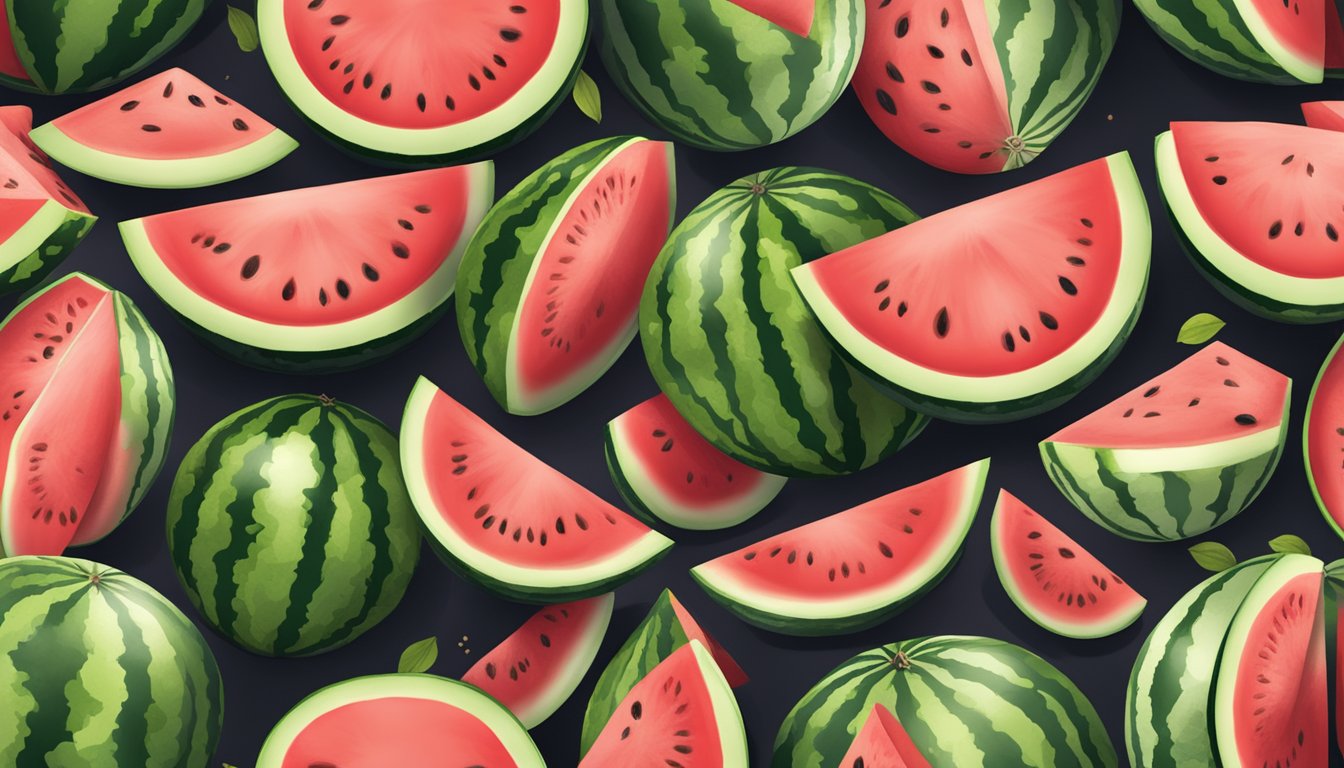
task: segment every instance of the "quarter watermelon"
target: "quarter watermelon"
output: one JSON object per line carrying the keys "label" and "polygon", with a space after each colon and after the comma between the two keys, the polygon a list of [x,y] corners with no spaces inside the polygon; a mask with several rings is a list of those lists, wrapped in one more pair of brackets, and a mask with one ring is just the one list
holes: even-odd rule
{"label": "quarter watermelon", "polygon": [[919,751],[904,728],[887,707],[878,702],[872,709],[847,752],[840,762],[837,768],[931,768],[930,764]]}
{"label": "quarter watermelon", "polygon": [[136,268],[149,285],[192,330],[226,354],[253,366],[287,371],[316,373],[365,365],[389,354],[420,335],[447,307],[465,244],[486,212],[493,193],[493,166],[481,163],[348,182],[223,202],[121,222],[121,233]]}
{"label": "quarter watermelon", "polygon": [[81,108],[33,130],[31,140],[65,166],[110,182],[141,187],[170,188],[197,187],[221,183],[253,174],[279,161],[297,147],[297,143],[282,131],[180,68],[172,68]]}
{"label": "quarter watermelon", "polygon": [[584,0],[513,0],[507,3],[464,0],[258,0],[257,15],[262,50],[277,82],[295,108],[316,130],[345,149],[375,160],[399,164],[434,165],[478,158],[505,148],[535,131],[569,94],[587,45],[588,3]]}
{"label": "quarter watermelon", "polygon": [[1026,649],[992,638],[942,635],[889,644],[860,654],[837,667],[805,694],[785,719],[775,740],[772,768],[832,768],[838,765],[875,704],[893,712],[929,764],[962,768],[1113,768],[1118,765],[1115,750],[1095,709],[1081,691],[1055,667]]}
{"label": "quarter watermelon", "polygon": [[950,3],[913,0],[868,0],[867,33],[853,86],[868,115],[889,139],[916,157],[939,168],[962,173],[989,173],[1021,167],[1035,158],[1067,127],[1089,97],[1113,48],[1119,28],[1120,6],[1117,0],[964,0]]}
{"label": "quarter watermelon", "polygon": [[980,504],[990,460],[985,459],[858,506],[771,537],[692,568],[691,574],[711,596],[746,622],[783,634],[810,636],[843,634],[862,630],[885,621],[938,584],[956,562]]}
{"label": "quarter watermelon", "polygon": [[1040,450],[1047,473],[1064,496],[1088,517],[1117,535],[1144,541],[1170,541],[1199,535],[1239,515],[1264,488],[1280,459],[1287,436],[1291,381],[1285,376],[1219,342],[1213,342],[1169,370],[1042,441]]}
{"label": "quarter watermelon", "polygon": [[601,56],[606,69],[622,93],[645,117],[687,144],[710,150],[744,150],[781,141],[814,123],[835,103],[849,82],[857,64],[863,39],[864,0],[600,0],[598,6],[604,28]]}
{"label": "quarter watermelon", "polygon": [[957,421],[1001,421],[1039,413],[1066,401],[1094,379],[1118,353],[1138,317],[1148,280],[1151,233],[1146,203],[1128,153],[1118,153],[953,209],[791,270],[802,295],[840,349],[903,402],[930,415]]}
{"label": "quarter watermelon", "polygon": [[1303,103],[1302,108],[1306,124],[1310,127],[1326,129],[1336,131],[1344,131],[1344,101],[1320,101]]}
{"label": "quarter watermelon", "polygon": [[467,248],[457,280],[457,324],[469,356],[495,399],[511,413],[529,415],[548,411],[575,397],[608,370],[634,337],[640,287],[668,233],[675,210],[675,169],[671,144],[632,137],[616,137],[583,144],[546,163],[500,199],[485,218]]}
{"label": "quarter watermelon", "polygon": [[172,603],[144,583],[116,569],[84,560],[56,557],[14,557],[0,560],[0,678],[5,681],[0,697],[0,763],[15,768],[89,767],[136,768],[206,768],[211,762],[224,720],[222,679],[212,653],[197,629]]}
{"label": "quarter watermelon", "polygon": [[402,481],[395,436],[370,414],[323,396],[292,395],[273,398],[238,411],[217,423],[190,449],[179,468],[168,503],[167,526],[170,556],[189,599],[213,627],[246,650],[270,656],[309,656],[344,646],[385,618],[400,601],[419,558],[420,531]]}
{"label": "quarter watermelon", "polygon": [[1304,462],[1309,483],[1318,506],[1327,521],[1338,535],[1344,537],[1344,429],[1344,358],[1339,355],[1343,338],[1332,349],[1324,363],[1312,388],[1304,421],[1303,438]]}
{"label": "quarter watermelon", "polygon": [[1322,83],[1326,40],[1325,4],[1334,0],[1293,0],[1289,5],[1277,0],[1207,0],[1203,2],[1188,0],[1135,0],[1135,4],[1159,36],[1189,59],[1222,75],[1249,81],[1280,84]]}
{"label": "quarter watermelon", "polygon": [[860,181],[821,169],[785,167],[743,177],[706,198],[676,227],[651,270],[640,306],[640,336],[651,373],[681,415],[716,447],[741,462],[776,475],[834,475],[856,472],[890,455],[917,436],[928,420],[884,396],[834,351],[788,275],[791,268],[901,227],[918,217],[887,193]]}

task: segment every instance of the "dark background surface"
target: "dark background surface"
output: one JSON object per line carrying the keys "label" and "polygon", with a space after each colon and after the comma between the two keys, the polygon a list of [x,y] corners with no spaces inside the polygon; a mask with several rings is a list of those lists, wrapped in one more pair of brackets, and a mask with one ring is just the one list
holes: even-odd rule
{"label": "dark background surface", "polygon": [[[1163,215],[1152,163],[1152,139],[1173,119],[1253,119],[1299,122],[1299,101],[1344,97],[1344,83],[1295,88],[1242,84],[1201,69],[1161,43],[1132,6],[1126,8],[1118,46],[1090,102],[1054,146],[1023,170],[989,177],[957,176],[928,168],[885,141],[848,92],[826,117],[800,135],[772,147],[725,156],[678,146],[679,215],[738,176],[780,165],[817,164],[882,186],[925,215],[1124,149],[1131,151],[1154,215],[1153,268],[1146,308],[1126,349],[1095,385],[1057,411],[1022,422],[984,428],[935,423],[907,449],[881,465],[850,478],[791,481],[767,511],[736,529],[706,536],[666,530],[679,542],[666,559],[618,592],[616,613],[596,665],[605,665],[663,587],[671,587],[696,617],[737,658],[753,680],[738,691],[756,766],[767,764],[776,729],[794,702],[826,672],[853,654],[879,644],[928,634],[981,633],[1028,646],[1057,665],[1091,697],[1123,755],[1124,688],[1134,656],[1150,628],[1182,593],[1206,575],[1179,544],[1141,544],[1111,536],[1076,512],[1049,484],[1034,447],[1039,440],[1192,353],[1174,340],[1181,322],[1197,311],[1211,311],[1229,322],[1219,338],[1293,377],[1293,425],[1284,459],[1264,494],[1245,514],[1206,537],[1228,544],[1240,558],[1264,552],[1268,538],[1288,532],[1303,536],[1326,561],[1344,553],[1310,496],[1301,461],[1300,423],[1316,370],[1340,332],[1338,325],[1294,327],[1256,319],[1223,300],[1187,263]],[[116,234],[117,221],[186,206],[380,174],[382,170],[342,155],[309,130],[285,103],[259,52],[242,53],[228,30],[221,1],[183,45],[145,73],[181,65],[292,134],[303,146],[280,164],[248,179],[204,190],[150,191],[118,187],[63,170],[64,177],[103,219],[63,268],[85,270],[134,297],[165,341],[178,378],[178,417],[166,470],[138,511],[103,543],[70,553],[117,566],[151,583],[197,620],[171,568],[163,530],[165,504],[173,473],[188,447],[216,420],[259,399],[290,392],[324,393],[368,409],[396,429],[414,378],[422,372],[516,441],[614,503],[620,503],[604,464],[600,439],[606,421],[656,392],[636,342],[601,381],[568,405],[542,417],[509,417],[494,402],[469,364],[450,315],[415,345],[373,368],[340,376],[296,377],[251,371],[218,357],[192,338],[138,278]],[[943,584],[899,617],[861,634],[828,639],[794,639],[751,629],[718,607],[690,580],[686,568],[727,551],[988,455],[995,457],[984,503],[960,563]],[[343,650],[305,660],[259,659],[234,647],[201,624],[225,675],[226,722],[217,760],[249,768],[272,724],[299,699],[323,685],[357,675],[393,671],[403,647],[430,634],[440,637],[441,656],[432,671],[457,677],[534,610],[504,602],[455,577],[426,550],[406,598],[388,620]],[[1151,601],[1138,624],[1111,638],[1081,642],[1054,637],[1019,614],[996,581],[987,538],[989,513],[997,487],[1007,487],[1069,532]],[[604,122],[595,125],[567,101],[541,131],[496,158],[499,194],[557,153],[583,141],[624,132],[663,137],[622,100],[591,51],[586,66],[603,92]],[[574,765],[583,710],[595,671],[561,711],[532,732],[552,767]],[[29,103],[42,123],[99,96],[45,97],[5,93],[5,101]],[[470,656],[456,645],[466,635]]]}

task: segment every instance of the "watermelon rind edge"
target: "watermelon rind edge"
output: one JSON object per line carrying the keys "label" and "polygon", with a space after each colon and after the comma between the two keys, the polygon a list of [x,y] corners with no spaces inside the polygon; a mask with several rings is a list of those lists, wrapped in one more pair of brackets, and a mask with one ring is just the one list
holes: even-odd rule
{"label": "watermelon rind edge", "polygon": [[723,766],[749,766],[748,749],[744,721],[734,693],[710,651],[698,640],[692,639],[689,643],[709,694],[718,735]]}
{"label": "watermelon rind edge", "polygon": [[546,695],[539,697],[527,708],[513,713],[528,730],[533,729],[548,719],[573,695],[592,666],[604,640],[614,608],[615,592],[609,592],[592,598],[598,604],[589,620],[582,637],[573,646],[574,653],[563,661],[561,673],[550,681]]}
{"label": "watermelon rind edge", "polygon": [[23,225],[0,244],[0,294],[25,291],[41,282],[71,253],[97,221],[97,216],[68,208],[49,198]]}
{"label": "watermelon rind edge", "polygon": [[[1312,416],[1319,389],[1327,371],[1344,345],[1344,336],[1341,336],[1331,349],[1321,366],[1312,386],[1303,420],[1302,438],[1303,462],[1310,490],[1320,512],[1335,533],[1344,540],[1344,529],[1341,524],[1331,513],[1320,492],[1313,469],[1310,453],[1310,429],[1312,422]],[[1338,510],[1342,520],[1344,518],[1344,510]]]}
{"label": "watermelon rind edge", "polygon": [[1253,82],[1288,85],[1323,82],[1322,65],[1303,61],[1275,41],[1250,0],[1214,0],[1206,4],[1195,5],[1185,0],[1136,0],[1135,5],[1155,32],[1172,47],[1192,61],[1226,77]]}

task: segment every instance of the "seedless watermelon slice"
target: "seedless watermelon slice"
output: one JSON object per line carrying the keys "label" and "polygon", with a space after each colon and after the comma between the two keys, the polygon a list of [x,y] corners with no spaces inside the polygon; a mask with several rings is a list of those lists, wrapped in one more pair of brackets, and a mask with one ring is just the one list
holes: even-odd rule
{"label": "seedless watermelon slice", "polygon": [[838,768],[931,768],[930,764],[920,751],[898,720],[886,706],[879,702],[874,704],[868,716]]}
{"label": "seedless watermelon slice", "polygon": [[1306,123],[1309,127],[1337,131],[1344,131],[1344,101],[1320,101],[1314,102],[1302,103],[1302,109]]}
{"label": "seedless watermelon slice", "polygon": [[1117,353],[1137,317],[1147,283],[1151,235],[1146,204],[1129,156],[1122,152],[944,212],[791,270],[803,296],[840,349],[906,404],[937,417],[963,421],[999,421],[1037,413],[1064,402],[1093,379]]}

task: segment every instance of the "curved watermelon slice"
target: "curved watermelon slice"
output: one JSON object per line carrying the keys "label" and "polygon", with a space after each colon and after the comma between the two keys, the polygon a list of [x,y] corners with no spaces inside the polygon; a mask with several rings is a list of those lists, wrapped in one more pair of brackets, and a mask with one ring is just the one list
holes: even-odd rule
{"label": "curved watermelon slice", "polygon": [[681,528],[693,530],[713,530],[731,527],[752,517],[779,494],[787,478],[761,472],[720,452],[682,418],[664,394],[660,394],[628,410],[608,423],[605,435],[605,450],[608,468],[621,495],[631,507],[651,521],[655,518]]}
{"label": "curved watermelon slice", "polygon": [[403,469],[412,501],[440,556],[476,582],[506,597],[523,601],[550,602],[576,599],[606,592],[655,562],[673,542],[599,498],[515,444],[422,376],[410,395],[403,420],[401,447]]}
{"label": "curved watermelon slice", "polygon": [[1319,101],[1303,103],[1301,106],[1306,124],[1310,127],[1340,132],[1344,131],[1344,101]]}
{"label": "curved watermelon slice", "polygon": [[990,460],[985,459],[770,538],[694,567],[690,573],[713,598],[748,623],[783,634],[810,636],[843,634],[864,629],[886,620],[936,585],[954,565],[980,504]]}
{"label": "curved watermelon slice", "polygon": [[218,184],[251,175],[279,161],[297,147],[297,142],[262,118],[218,92],[184,70],[175,67],[80,108],[32,131],[32,140],[60,163],[90,176],[119,184],[155,188],[187,188]]}
{"label": "curved watermelon slice", "polygon": [[1327,357],[1312,388],[1306,413],[1303,437],[1304,461],[1311,489],[1319,508],[1336,533],[1344,538],[1344,358],[1339,354],[1344,341],[1343,336]]}
{"label": "curved watermelon slice", "polygon": [[463,677],[463,681],[476,686],[504,704],[530,730],[548,718],[571,696],[594,661],[609,624],[614,604],[614,592],[583,600],[544,607],[507,638],[478,661]]}
{"label": "curved watermelon slice", "polygon": [[1007,491],[1001,489],[991,521],[991,543],[994,562],[999,578],[1010,598],[1025,615],[1047,630],[1066,637],[1086,639],[1108,636],[1128,627],[1138,619],[1148,602],[1118,576],[1066,534]]}
{"label": "curved watermelon slice", "polygon": [[309,372],[347,368],[377,360],[416,337],[444,308],[452,292],[462,251],[488,207],[493,193],[493,166],[487,162],[348,182],[223,202],[121,222],[121,233],[136,268],[153,290],[194,330],[228,354],[258,367]]}
{"label": "curved watermelon slice", "polygon": [[888,708],[879,702],[874,704],[868,716],[838,768],[931,768],[931,764],[923,755],[895,716]]}
{"label": "curved watermelon slice", "polygon": [[588,4],[585,0],[516,0],[506,3],[469,0],[259,0],[257,14],[262,49],[274,76],[295,108],[323,134],[352,151],[384,161],[425,165],[479,157],[506,147],[534,131],[569,94],[587,44]]}
{"label": "curved watermelon slice", "polygon": [[802,294],[838,347],[904,404],[936,417],[957,421],[999,421],[1036,414],[1062,403],[1095,378],[1117,353],[1137,318],[1148,280],[1151,233],[1144,195],[1127,153],[1119,153],[941,213],[791,270]]}

